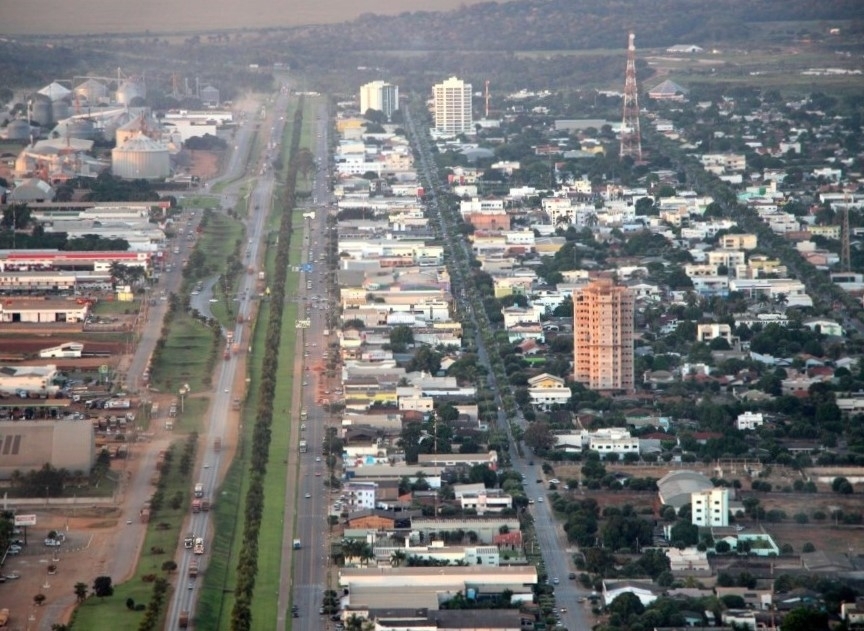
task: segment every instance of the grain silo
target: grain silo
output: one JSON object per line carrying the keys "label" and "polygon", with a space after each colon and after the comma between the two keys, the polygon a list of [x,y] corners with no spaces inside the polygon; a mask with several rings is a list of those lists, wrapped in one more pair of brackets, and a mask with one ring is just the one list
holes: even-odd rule
{"label": "grain silo", "polygon": [[32,122],[37,123],[43,127],[50,127],[54,121],[53,116],[52,100],[47,96],[39,93],[35,93],[28,98],[28,103],[30,110],[30,118]]}
{"label": "grain silo", "polygon": [[97,138],[99,134],[94,121],[88,118],[71,118],[66,121],[64,137],[77,138],[87,140],[93,140]]}
{"label": "grain silo", "polygon": [[74,92],[77,98],[92,104],[103,102],[107,102],[109,92],[106,85],[95,79],[88,79],[75,87]]}
{"label": "grain silo", "polygon": [[118,104],[125,105],[133,105],[133,100],[146,98],[146,87],[143,82],[130,79],[122,83],[116,92],[116,100]]}
{"label": "grain silo", "polygon": [[170,175],[170,160],[168,146],[153,140],[140,132],[112,151],[112,174],[118,177],[129,179],[162,179]]}
{"label": "grain silo", "polygon": [[210,85],[201,88],[199,94],[202,104],[215,107],[219,105],[220,101],[220,93],[218,89]]}
{"label": "grain silo", "polygon": [[49,97],[53,101],[57,101],[65,99],[71,95],[71,91],[64,86],[56,82],[47,85],[38,91],[39,94]]}
{"label": "grain silo", "polygon": [[70,116],[71,110],[70,103],[65,99],[63,100],[56,100],[52,102],[52,115],[54,121],[60,121]]}
{"label": "grain silo", "polygon": [[23,119],[16,119],[9,122],[4,131],[4,135],[6,139],[20,141],[25,140],[29,140],[31,132],[31,127],[27,120]]}

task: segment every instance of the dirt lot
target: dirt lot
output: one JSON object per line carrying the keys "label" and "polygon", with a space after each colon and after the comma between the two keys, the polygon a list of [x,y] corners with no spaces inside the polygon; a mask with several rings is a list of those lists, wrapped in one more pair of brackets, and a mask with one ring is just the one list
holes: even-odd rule
{"label": "dirt lot", "polygon": [[[78,582],[84,582],[90,587],[96,575],[108,572],[107,561],[111,558],[114,540],[126,525],[120,521],[120,509],[110,506],[89,506],[59,510],[42,508],[31,511],[37,515],[37,526],[28,529],[27,540],[28,544],[21,555],[8,558],[0,571],[4,575],[18,575],[19,578],[0,584],[0,600],[9,607],[12,619],[10,629],[39,628],[43,617],[48,616],[48,623],[68,618],[75,604],[74,585]],[[44,546],[43,540],[51,529],[65,534],[66,540],[58,549]],[[46,600],[40,608],[33,605],[33,597],[38,594],[46,595]],[[129,471],[133,471],[138,458],[128,460]],[[50,565],[56,565],[56,573],[49,574]],[[123,462],[115,462],[115,467],[122,468]],[[30,615],[34,619],[27,625]]]}
{"label": "dirt lot", "polygon": [[189,174],[200,177],[202,181],[208,180],[218,175],[219,171],[220,154],[215,152],[203,151],[189,151],[190,159]]}

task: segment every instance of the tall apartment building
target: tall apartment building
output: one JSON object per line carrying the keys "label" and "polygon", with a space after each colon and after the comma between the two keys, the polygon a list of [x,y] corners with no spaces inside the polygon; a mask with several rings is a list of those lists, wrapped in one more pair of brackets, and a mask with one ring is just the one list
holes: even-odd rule
{"label": "tall apartment building", "polygon": [[600,279],[574,291],[574,379],[593,390],[632,390],[634,386],[634,351],[633,347],[634,301],[633,293],[626,287],[617,285],[610,279]]}
{"label": "tall apartment building", "polygon": [[695,492],[691,493],[691,524],[702,527],[725,527],[729,525],[729,491],[725,488],[714,488],[709,490]]}
{"label": "tall apartment building", "polygon": [[455,134],[473,131],[472,108],[472,86],[455,77],[451,77],[440,84],[433,86],[434,125],[436,129],[442,132]]}
{"label": "tall apartment building", "polygon": [[394,111],[399,109],[399,91],[398,86],[379,80],[361,86],[360,91],[360,109],[361,113],[365,113],[369,109],[381,111],[390,119]]}

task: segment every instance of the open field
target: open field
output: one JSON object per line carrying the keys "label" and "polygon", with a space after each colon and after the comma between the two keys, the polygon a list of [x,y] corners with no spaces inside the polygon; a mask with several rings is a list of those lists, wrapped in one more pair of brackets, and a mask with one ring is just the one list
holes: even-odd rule
{"label": "open field", "polygon": [[133,315],[138,312],[141,302],[139,298],[132,301],[124,302],[113,300],[100,300],[92,307],[91,312],[95,315],[99,316],[112,315]]}
{"label": "open field", "polygon": [[286,2],[277,3],[266,0],[252,0],[242,3],[225,0],[198,1],[179,3],[168,0],[154,0],[143,4],[125,0],[88,0],[83,3],[59,4],[53,0],[32,0],[28,3],[4,2],[2,32],[7,35],[48,34],[78,35],[96,33],[162,33],[197,32],[217,30],[286,27],[325,23],[335,23],[352,20],[365,13],[396,14],[408,11],[443,11],[477,3],[482,0],[437,0],[432,7],[426,0],[400,0],[396,3],[386,0],[364,0],[358,3],[347,0],[321,0],[317,2],[292,3]]}

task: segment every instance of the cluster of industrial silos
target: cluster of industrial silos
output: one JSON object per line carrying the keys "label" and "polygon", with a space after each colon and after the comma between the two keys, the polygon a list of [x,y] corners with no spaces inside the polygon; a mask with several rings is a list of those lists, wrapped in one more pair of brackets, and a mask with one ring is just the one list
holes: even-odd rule
{"label": "cluster of industrial silos", "polygon": [[158,126],[146,108],[140,107],[146,97],[146,87],[143,81],[135,78],[116,81],[116,90],[110,89],[108,83],[95,78],[83,78],[67,86],[54,82],[26,97],[27,115],[10,121],[3,130],[5,138],[33,143],[39,136],[69,141],[73,139],[92,141],[103,140],[116,142],[116,146],[111,152],[111,171],[116,177],[137,179],[161,179],[171,175],[170,148],[158,139]]}

